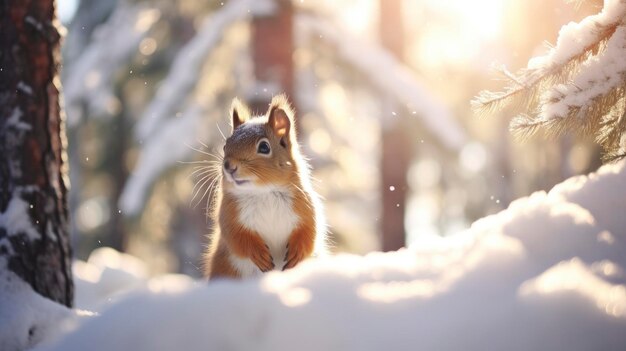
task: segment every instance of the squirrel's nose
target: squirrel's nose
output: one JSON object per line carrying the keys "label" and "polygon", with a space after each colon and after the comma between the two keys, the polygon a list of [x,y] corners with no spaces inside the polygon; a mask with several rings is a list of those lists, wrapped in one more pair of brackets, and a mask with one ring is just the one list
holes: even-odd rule
{"label": "squirrel's nose", "polygon": [[237,170],[237,166],[232,166],[228,160],[227,159],[224,163],[224,167],[225,171],[231,174],[232,174]]}

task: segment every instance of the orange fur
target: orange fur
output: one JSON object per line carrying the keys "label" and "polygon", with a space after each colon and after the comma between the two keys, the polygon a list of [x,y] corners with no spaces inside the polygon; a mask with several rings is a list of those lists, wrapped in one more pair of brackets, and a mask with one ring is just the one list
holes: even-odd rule
{"label": "orange fur", "polygon": [[228,259],[229,252],[227,247],[224,245],[220,245],[214,253],[209,257],[206,258],[211,261],[209,262],[210,272],[210,277],[235,278],[240,278],[240,274],[236,270],[230,263]]}
{"label": "orange fur", "polygon": [[293,267],[304,259],[310,257],[313,253],[316,233],[315,220],[313,209],[313,204],[307,199],[303,193],[299,192],[294,201],[294,210],[302,220],[297,228],[293,231],[289,237],[287,247],[287,252],[285,258],[285,264],[282,270],[288,269]]}
{"label": "orange fur", "polygon": [[[231,114],[233,122],[233,135],[227,139],[224,149],[224,160],[233,171],[231,178],[222,171],[222,180],[215,213],[215,222],[217,226],[205,258],[205,274],[211,279],[224,277],[241,279],[242,275],[230,259],[250,259],[262,273],[274,269],[290,269],[303,260],[313,255],[317,236],[323,223],[317,223],[319,211],[317,197],[310,185],[307,165],[300,153],[293,121],[294,114],[285,97],[281,95],[274,98],[265,116],[251,118],[246,106],[234,99]],[[285,254],[283,267],[274,267],[274,259],[267,244],[260,233],[246,226],[241,217],[239,197],[248,184],[252,190],[267,187],[277,187],[288,190],[293,215],[297,217],[297,221],[284,243]],[[263,138],[271,145],[271,155],[258,154],[257,146]],[[235,178],[244,181],[243,186],[236,182]]]}

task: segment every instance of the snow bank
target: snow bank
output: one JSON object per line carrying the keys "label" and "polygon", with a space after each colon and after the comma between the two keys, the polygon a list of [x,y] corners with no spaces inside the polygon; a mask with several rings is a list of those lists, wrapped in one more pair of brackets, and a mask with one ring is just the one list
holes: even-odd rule
{"label": "snow bank", "polygon": [[3,258],[0,262],[0,350],[7,351],[25,350],[43,342],[52,342],[62,330],[69,328],[76,313],[57,303],[43,297],[34,291],[29,285],[16,275],[6,269],[6,263]]}
{"label": "snow bank", "polygon": [[28,350],[35,346],[44,347],[52,343],[59,337],[71,332],[86,319],[96,316],[92,311],[98,312],[112,305],[129,294],[145,290],[170,292],[189,288],[194,284],[191,278],[187,276],[172,274],[151,279],[147,279],[147,268],[142,261],[132,256],[118,252],[110,248],[101,248],[93,251],[87,262],[75,261],[73,267],[76,291],[75,310],[71,310],[38,294],[25,282],[19,277],[5,268],[6,262],[0,258],[0,351]]}
{"label": "snow bank", "polygon": [[506,210],[478,221],[468,230],[450,238],[424,238],[412,247],[392,253],[373,253],[366,256],[343,255],[306,262],[288,272],[272,272],[261,279],[241,282],[224,281],[208,284],[187,285],[181,288],[171,282],[139,292],[116,303],[47,350],[204,350],[208,349],[301,350],[417,350],[617,350],[626,345],[626,218],[626,163],[602,167],[598,173],[569,179],[547,193],[540,192],[516,201]]}
{"label": "snow bank", "polygon": [[95,250],[91,253],[87,261],[76,261],[73,265],[74,280],[76,291],[75,307],[78,309],[99,312],[116,303],[128,295],[142,290],[149,289],[160,291],[165,290],[171,291],[188,288],[193,284],[193,280],[188,276],[176,274],[170,274],[150,279],[148,277],[148,269],[143,261],[133,256],[119,252],[111,248],[104,247]]}

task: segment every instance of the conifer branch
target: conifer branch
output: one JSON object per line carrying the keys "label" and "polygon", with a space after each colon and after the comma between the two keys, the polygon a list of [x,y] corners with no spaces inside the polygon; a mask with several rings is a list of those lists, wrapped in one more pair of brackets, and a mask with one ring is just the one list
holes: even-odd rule
{"label": "conifer branch", "polygon": [[[502,92],[481,91],[471,102],[472,109],[479,116],[489,115],[506,108],[522,112],[510,122],[510,131],[518,137],[525,139],[542,131],[545,135],[553,137],[569,132],[595,136],[596,141],[604,148],[604,161],[620,159],[626,154],[626,60],[626,0],[617,2],[605,2],[605,7],[600,14],[591,16],[576,24],[569,24],[560,31],[557,45],[544,56],[530,60],[528,67],[513,75],[503,67],[498,70],[510,83]],[[582,40],[579,48],[571,42]]]}

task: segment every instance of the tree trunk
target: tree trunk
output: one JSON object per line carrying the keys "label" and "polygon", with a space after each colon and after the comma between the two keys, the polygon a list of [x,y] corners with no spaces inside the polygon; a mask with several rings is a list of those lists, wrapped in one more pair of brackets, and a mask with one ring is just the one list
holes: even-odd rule
{"label": "tree trunk", "polygon": [[110,152],[106,155],[108,165],[107,168],[111,175],[113,182],[113,192],[109,198],[111,219],[108,225],[109,230],[108,241],[108,246],[124,253],[127,249],[127,240],[126,229],[123,216],[118,211],[118,206],[128,175],[125,160],[126,151],[129,147],[128,144],[130,127],[128,121],[126,102],[122,93],[119,93],[122,108],[119,113],[111,122],[111,133],[107,136],[112,139],[107,143]]}
{"label": "tree trunk", "polygon": [[66,193],[66,171],[64,147],[64,123],[60,115],[57,69],[59,35],[54,23],[55,17],[53,0],[0,0],[0,269],[8,269],[27,281],[39,294],[70,307],[73,300],[73,285],[71,271],[71,253],[69,244]]}
{"label": "tree trunk", "polygon": [[[388,251],[397,250],[405,245],[405,214],[408,186],[406,178],[411,158],[411,144],[400,120],[402,111],[395,107],[388,96],[387,101],[383,106],[384,110],[382,133],[382,149],[380,163],[381,180],[380,187],[382,202],[381,232],[382,236],[382,251]],[[402,62],[403,56],[404,39],[402,19],[401,0],[380,0],[380,32],[382,45],[389,50]],[[392,111],[396,112],[397,117],[392,115]]]}
{"label": "tree trunk", "polygon": [[[277,8],[276,12],[270,15],[257,15],[252,20],[252,36],[251,40],[252,58],[254,65],[254,73],[258,84],[257,89],[268,89],[268,91],[256,91],[257,95],[253,96],[249,102],[251,109],[256,113],[265,113],[272,95],[285,92],[293,104],[294,100],[294,67],[292,55],[294,51],[293,24],[293,6],[289,0],[276,1]],[[300,123],[297,118],[296,124]]]}

